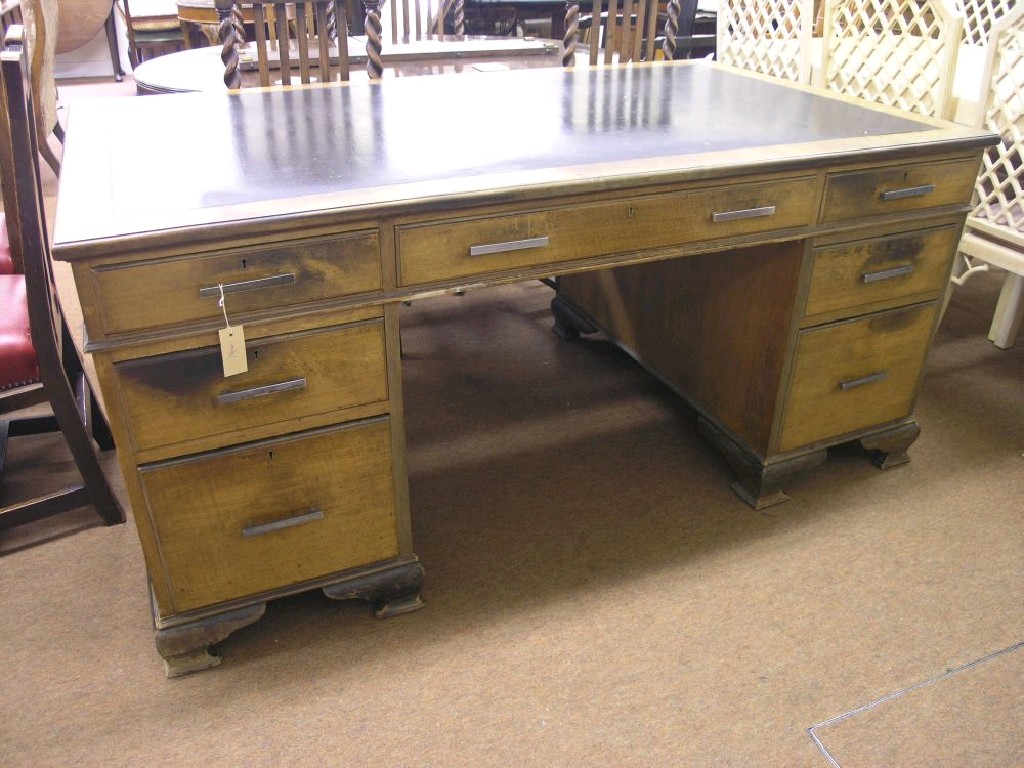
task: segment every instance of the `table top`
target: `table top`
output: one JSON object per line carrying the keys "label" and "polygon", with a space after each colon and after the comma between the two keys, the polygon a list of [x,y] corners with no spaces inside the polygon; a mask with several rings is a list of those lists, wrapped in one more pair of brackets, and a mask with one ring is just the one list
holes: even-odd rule
{"label": "table top", "polygon": [[[167,245],[216,231],[244,233],[260,221],[267,225],[327,211],[333,222],[354,221],[390,210],[410,210],[467,199],[482,202],[541,199],[568,192],[587,192],[813,167],[853,157],[870,161],[932,155],[945,145],[952,152],[992,143],[988,132],[920,117],[705,62],[682,61],[615,68],[529,69],[463,77],[399,78],[373,83],[245,91],[233,95],[202,93],[82,102],[70,105],[55,228],[55,257],[70,260],[137,249],[151,239]],[[169,171],[143,195],[138,194],[138,164],[150,161],[164,147]],[[146,130],[125,131],[123,126],[146,126]]]}
{"label": "table top", "polygon": [[[463,36],[434,38],[393,45],[385,45],[381,55],[385,78],[490,71],[535,67],[556,67],[561,65],[561,48],[556,42],[531,38],[504,38]],[[155,94],[206,91],[223,92],[227,90],[223,80],[224,69],[220,45],[185,50],[153,58],[140,63],[133,73],[139,92]],[[369,79],[365,69],[367,58],[365,36],[348,37],[350,76],[353,80]],[[254,43],[249,43],[240,53],[240,68],[243,74],[243,89],[260,85]]]}

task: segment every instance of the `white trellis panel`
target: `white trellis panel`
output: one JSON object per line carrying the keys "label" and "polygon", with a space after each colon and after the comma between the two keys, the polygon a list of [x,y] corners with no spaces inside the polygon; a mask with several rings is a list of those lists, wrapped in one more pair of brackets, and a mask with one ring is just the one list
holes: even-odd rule
{"label": "white trellis panel", "polygon": [[953,71],[963,23],[962,15],[950,0],[826,0],[823,40],[823,84],[832,90],[901,109],[935,117],[950,117]]}
{"label": "white trellis panel", "polygon": [[810,82],[811,66],[810,47],[814,21],[813,0],[722,0],[719,5],[718,18],[717,59],[725,64],[802,83]]}
{"label": "white trellis panel", "polygon": [[994,22],[1006,15],[1016,6],[1016,0],[961,0],[963,8],[964,20],[962,43],[986,47]]}

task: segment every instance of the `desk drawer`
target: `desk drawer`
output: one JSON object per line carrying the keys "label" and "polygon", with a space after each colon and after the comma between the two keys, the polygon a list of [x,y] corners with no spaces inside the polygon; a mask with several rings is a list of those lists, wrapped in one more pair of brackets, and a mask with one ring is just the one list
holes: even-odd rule
{"label": "desk drawer", "polygon": [[902,233],[896,235],[815,248],[813,267],[805,313],[807,317],[828,314],[907,296],[942,292],[948,277],[951,260],[958,241],[958,228],[951,225],[938,228]]}
{"label": "desk drawer", "polygon": [[976,156],[947,162],[907,165],[830,174],[826,182],[821,222],[832,222],[873,215],[880,215],[947,206],[969,204],[980,161]]}
{"label": "desk drawer", "polygon": [[[246,345],[248,372],[225,378],[218,345],[116,363],[118,390],[136,451],[205,440],[199,448],[206,450],[234,443],[238,431],[264,427],[262,437],[302,428],[300,420],[326,414],[327,424],[344,420],[344,409],[369,403],[386,402],[388,396],[383,321],[377,318],[363,323],[251,340]],[[194,452],[195,447],[183,445],[181,453]]]}
{"label": "desk drawer", "polygon": [[860,319],[802,331],[799,335],[794,366],[781,432],[779,450],[784,452],[821,440],[892,421],[910,414],[937,306],[933,303],[874,314]]}
{"label": "desk drawer", "polygon": [[798,178],[626,199],[617,201],[431,224],[399,226],[397,234],[401,284],[406,286],[467,277],[495,271],[563,263],[579,259],[677,246],[692,243],[809,225],[814,221],[817,186],[814,177]]}
{"label": "desk drawer", "polygon": [[348,427],[320,430],[295,438],[267,442],[187,460],[140,468],[139,476],[169,582],[175,613],[298,584],[317,577],[391,558],[398,553],[389,419],[382,418]]}
{"label": "desk drawer", "polygon": [[92,274],[104,334],[114,334],[213,318],[220,316],[218,284],[224,286],[229,316],[379,290],[382,284],[379,237],[376,231],[364,231],[331,238],[258,246],[210,255],[95,267]]}

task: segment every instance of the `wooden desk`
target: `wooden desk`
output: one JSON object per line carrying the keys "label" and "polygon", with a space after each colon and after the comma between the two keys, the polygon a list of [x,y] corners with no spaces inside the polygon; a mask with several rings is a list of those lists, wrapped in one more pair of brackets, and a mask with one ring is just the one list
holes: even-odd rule
{"label": "wooden desk", "polygon": [[[334,598],[365,598],[382,617],[418,608],[423,574],[410,536],[397,304],[443,293],[559,274],[559,326],[568,335],[589,321],[604,328],[698,409],[706,430],[737,471],[737,491],[755,506],[780,501],[782,479],[823,459],[829,445],[859,439],[885,465],[900,463],[919,429],[911,410],[982,148],[995,138],[967,127],[919,119],[702,61],[607,69],[532,69],[477,77],[393,79],[374,84],[75,103],[70,111],[54,239],[55,256],[72,263],[100,384],[108,407],[152,586],[157,646],[173,675],[214,665],[206,647],[261,616],[268,598],[319,588]],[[154,146],[174,147],[180,155],[217,158],[139,193],[135,165]],[[249,372],[225,379],[221,372],[219,284],[232,326],[244,325]],[[122,125],[146,125],[145,133],[110,130]]]}
{"label": "wooden desk", "polygon": [[[389,46],[381,52],[385,78],[477,72],[537,67],[561,67],[561,47],[551,41],[517,38],[477,38],[467,37],[456,40],[432,39]],[[133,72],[138,94],[176,93],[194,91],[226,92],[220,46],[208,46],[165,55],[141,63]],[[348,43],[351,80],[358,81],[369,79],[366,69],[366,38],[350,36]],[[255,51],[251,43],[243,52],[240,68],[243,74],[243,88],[258,87],[259,81]]]}

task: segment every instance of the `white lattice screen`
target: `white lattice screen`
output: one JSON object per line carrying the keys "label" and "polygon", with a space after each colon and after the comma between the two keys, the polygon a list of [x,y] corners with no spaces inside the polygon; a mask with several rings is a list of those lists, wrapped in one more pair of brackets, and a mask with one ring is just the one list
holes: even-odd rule
{"label": "white lattice screen", "polygon": [[723,63],[777,77],[805,83],[810,81],[809,45],[814,22],[813,0],[724,0],[719,4],[718,21],[717,59]]}
{"label": "white lattice screen", "polygon": [[985,46],[988,42],[988,38],[994,22],[1008,13],[1017,4],[1015,0],[961,0],[964,13],[963,42],[975,45]]}
{"label": "white lattice screen", "polygon": [[[1021,161],[1024,147],[1024,14],[1017,12],[1012,25],[997,30],[993,43],[995,49],[991,52],[991,80],[985,107],[983,127],[1000,135],[1000,143],[986,151],[975,191],[976,206],[972,214],[972,225],[984,226],[986,231],[1002,239],[1009,237],[1015,239],[1018,247],[1024,244],[1024,210],[1022,206],[1024,183],[1024,166]],[[1002,231],[992,232],[993,225]]]}
{"label": "white lattice screen", "polygon": [[823,81],[826,86],[837,91],[897,108],[937,117],[947,117],[953,68],[962,28],[962,17],[948,0],[828,0],[825,13]]}

